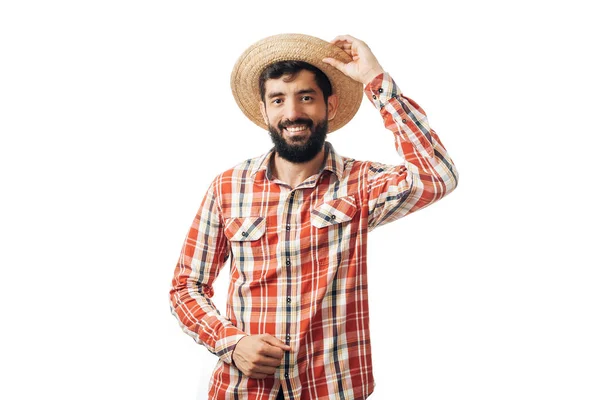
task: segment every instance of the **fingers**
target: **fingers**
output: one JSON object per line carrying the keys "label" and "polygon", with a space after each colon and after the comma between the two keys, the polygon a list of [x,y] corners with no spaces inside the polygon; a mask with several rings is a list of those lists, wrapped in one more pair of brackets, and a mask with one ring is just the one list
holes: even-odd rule
{"label": "fingers", "polygon": [[333,58],[324,58],[322,61],[328,64],[341,71],[343,71],[343,67],[345,66],[345,63],[342,62]]}
{"label": "fingers", "polygon": [[273,375],[276,371],[278,366],[279,365],[275,366],[258,365],[253,368],[252,373],[257,374]]}
{"label": "fingers", "polygon": [[257,364],[266,367],[272,367],[274,368],[280,366],[282,361],[283,357],[279,358],[276,358],[262,355],[257,362]]}
{"label": "fingers", "polygon": [[273,336],[266,334],[264,334],[262,339],[264,341],[272,346],[277,347],[283,350],[287,351],[291,350],[291,347]]}
{"label": "fingers", "polygon": [[330,43],[338,47],[348,54],[348,55],[352,56],[353,43],[358,41],[358,39],[351,37],[353,36],[347,35],[340,35],[333,39]]}
{"label": "fingers", "polygon": [[360,40],[350,35],[341,35],[337,36],[329,43],[336,44],[339,42],[346,42],[351,46],[352,43],[355,42],[361,42]]}
{"label": "fingers", "polygon": [[276,367],[273,367],[261,365],[258,365],[253,367],[249,372],[248,370],[248,376],[255,379],[263,379],[269,376],[273,376],[277,370]]}
{"label": "fingers", "polygon": [[344,41],[340,41],[332,44],[336,45],[335,46],[343,50],[349,54],[351,53],[353,44]]}
{"label": "fingers", "polygon": [[333,39],[330,43],[335,45],[345,51],[351,55],[352,51],[355,51],[360,48],[367,47],[366,43],[350,35],[340,35]]}
{"label": "fingers", "polygon": [[273,336],[268,334],[248,336],[237,341],[238,342],[232,355],[232,359],[238,369],[248,376],[257,379],[262,379],[268,376],[272,376],[281,363],[286,351],[290,351],[291,347]]}

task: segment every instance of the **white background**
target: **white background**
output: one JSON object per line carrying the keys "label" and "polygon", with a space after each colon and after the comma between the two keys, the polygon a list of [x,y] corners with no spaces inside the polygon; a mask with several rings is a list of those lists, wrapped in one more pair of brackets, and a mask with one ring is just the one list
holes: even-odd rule
{"label": "white background", "polygon": [[[373,232],[369,250],[372,337],[376,386],[372,399],[600,399],[600,292],[598,216],[598,36],[597,15],[582,1],[439,1],[335,2],[317,1],[202,4],[198,1],[11,1],[0,4],[0,215],[1,399],[206,399],[208,379],[217,358],[184,334],[169,311],[168,296],[171,277],[185,236],[210,180],[217,174],[243,160],[266,152],[271,144],[267,134],[246,120],[231,96],[228,76],[237,57],[253,42],[271,34],[299,32],[327,39],[347,33],[366,41],[406,95],[418,101],[455,161],[461,176],[457,190],[438,204]],[[396,162],[392,135],[384,129],[377,111],[365,99],[355,120],[329,138],[339,153],[363,160]],[[216,302],[223,309],[227,274],[218,279]]]}

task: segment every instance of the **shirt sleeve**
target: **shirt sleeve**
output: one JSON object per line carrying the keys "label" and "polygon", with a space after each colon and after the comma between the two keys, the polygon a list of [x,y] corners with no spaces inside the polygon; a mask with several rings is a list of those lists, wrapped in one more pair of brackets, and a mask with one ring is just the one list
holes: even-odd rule
{"label": "shirt sleeve", "polygon": [[430,128],[425,112],[415,101],[403,95],[389,74],[383,73],[378,76],[365,87],[365,92],[372,104],[379,109],[386,128],[394,134],[396,148],[402,162],[398,165],[393,166],[376,163],[370,163],[366,172],[367,186],[367,196],[369,204],[369,229],[388,223],[431,204],[448,194],[457,186],[458,180],[457,170],[435,131]]}
{"label": "shirt sleeve", "polygon": [[209,351],[218,356],[226,363],[231,363],[233,350],[240,339],[247,335],[239,329],[228,319],[222,316],[210,299],[214,295],[213,283],[226,261],[230,250],[229,243],[224,234],[222,220],[218,200],[215,194],[215,182],[213,182],[202,202],[199,210],[188,233],[175,270],[170,292],[171,312],[177,319],[183,331],[192,337],[196,342],[204,345]]}

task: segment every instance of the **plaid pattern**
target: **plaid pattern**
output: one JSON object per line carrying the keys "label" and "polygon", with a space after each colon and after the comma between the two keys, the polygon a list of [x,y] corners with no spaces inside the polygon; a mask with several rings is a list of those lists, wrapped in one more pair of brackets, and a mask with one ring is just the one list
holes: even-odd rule
{"label": "plaid pattern", "polygon": [[[453,190],[457,183],[457,171],[435,132],[429,127],[425,113],[414,101],[402,95],[389,75],[383,73],[366,86],[365,93],[380,111],[387,129],[392,130],[401,162],[397,167],[340,157],[326,142],[326,161],[321,171],[294,189],[271,177],[269,167],[272,151],[262,157],[249,160],[219,175],[211,184],[186,239],[172,282],[171,310],[184,331],[219,357],[210,385],[209,399],[275,399],[281,386],[287,399],[365,399],[373,390],[367,286],[367,235],[370,230],[432,204]],[[260,380],[247,378],[231,363],[232,352],[238,340],[246,335],[268,333],[291,345],[275,376]],[[213,282],[229,257],[231,257],[230,278],[226,316],[220,314],[211,301]]]}

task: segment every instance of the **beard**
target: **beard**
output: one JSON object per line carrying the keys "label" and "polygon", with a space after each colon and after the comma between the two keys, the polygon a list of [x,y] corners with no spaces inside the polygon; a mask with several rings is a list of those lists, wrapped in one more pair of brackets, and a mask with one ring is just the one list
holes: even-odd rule
{"label": "beard", "polygon": [[[326,115],[324,119],[315,125],[312,120],[300,118],[294,121],[290,121],[280,122],[276,128],[269,124],[268,129],[277,154],[282,158],[293,163],[302,163],[307,162],[315,158],[318,153],[322,150],[326,137],[328,129],[328,120]],[[311,132],[309,137],[304,143],[302,138],[292,138],[292,143],[288,143],[283,136],[283,130],[287,127],[292,125],[306,125]]]}

